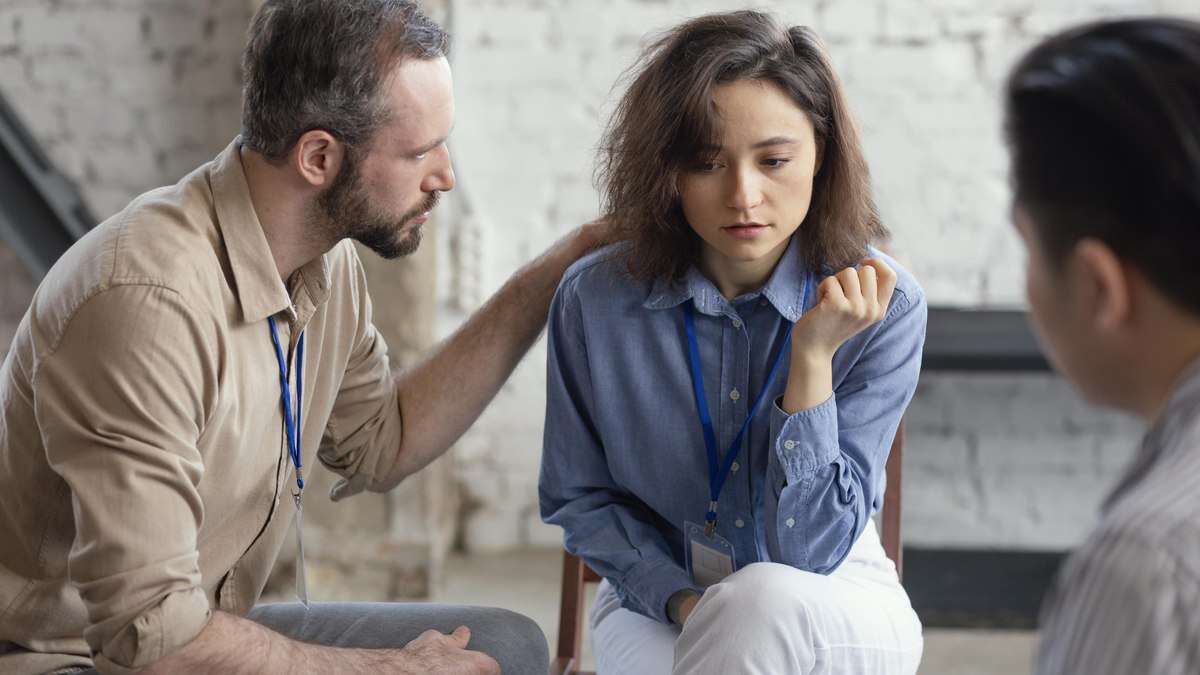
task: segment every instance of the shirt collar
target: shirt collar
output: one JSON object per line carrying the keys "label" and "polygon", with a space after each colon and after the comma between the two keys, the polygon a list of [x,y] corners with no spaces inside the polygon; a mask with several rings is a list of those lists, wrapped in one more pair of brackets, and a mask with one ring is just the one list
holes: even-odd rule
{"label": "shirt collar", "polygon": [[280,277],[260,222],[253,205],[240,155],[241,137],[234,139],[210,166],[209,175],[217,221],[228,254],[244,321],[250,323],[259,321],[283,311],[311,314],[311,309],[327,298],[329,285],[328,265],[323,255],[301,267],[297,272],[295,289],[305,291],[305,307],[294,309],[292,298]]}
{"label": "shirt collar", "polygon": [[[800,250],[800,235],[792,235],[788,246],[765,285],[759,290],[739,297],[739,299],[754,299],[761,296],[768,300],[780,315],[792,322],[798,320],[803,311],[803,302],[807,273],[807,268]],[[714,284],[693,265],[680,280],[656,280],[643,306],[648,309],[666,309],[676,307],[692,299],[698,312],[714,316],[721,315],[730,303],[721,294]]]}
{"label": "shirt collar", "polygon": [[1196,359],[1180,373],[1165,407],[1144,437],[1140,448],[1124,475],[1105,500],[1102,510],[1106,511],[1123,495],[1139,483],[1157,465],[1175,453],[1194,451],[1195,445],[1181,436],[1192,432],[1197,424],[1197,410],[1200,406],[1200,359]]}

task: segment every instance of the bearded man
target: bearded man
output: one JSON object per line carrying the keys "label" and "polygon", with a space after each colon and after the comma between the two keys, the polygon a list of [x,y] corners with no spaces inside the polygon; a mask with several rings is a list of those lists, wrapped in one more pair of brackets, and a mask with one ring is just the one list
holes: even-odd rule
{"label": "bearded man", "polygon": [[493,298],[423,362],[405,373],[391,373],[384,341],[372,323],[372,303],[353,240],[390,259],[414,252],[438,196],[456,185],[446,144],[455,117],[446,33],[408,0],[268,0],[253,20],[244,56],[243,132],[220,155],[171,186],[147,192],[85,236],[63,256],[40,284],[0,374],[0,672],[291,673],[545,673],[546,640],[532,620],[503,610],[389,603],[255,606],[290,526],[301,521],[305,475],[317,461],[342,476],[331,497],[389,490],[442,454],[478,416],[540,333],[555,289],[566,267],[595,244],[599,226],[579,228],[511,278]]}

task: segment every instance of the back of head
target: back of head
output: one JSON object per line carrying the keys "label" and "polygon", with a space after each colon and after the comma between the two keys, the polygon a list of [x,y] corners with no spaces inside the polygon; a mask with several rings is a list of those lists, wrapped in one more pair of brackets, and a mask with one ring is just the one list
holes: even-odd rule
{"label": "back of head", "polygon": [[421,12],[417,3],[410,0],[266,0],[252,22],[242,64],[244,76],[242,135],[243,145],[275,161],[283,159],[299,137],[309,130],[325,129],[353,151],[362,149],[389,114],[378,93],[389,73],[403,58],[434,59],[447,55],[448,39],[442,28]]}
{"label": "back of head", "polygon": [[629,241],[627,263],[634,276],[646,278],[679,277],[698,254],[699,242],[682,215],[677,182],[680,174],[699,160],[709,146],[718,144],[713,96],[715,87],[743,79],[761,80],[778,86],[809,118],[817,140],[819,168],[813,183],[813,200],[804,224],[807,259],[811,265],[841,267],[859,260],[871,240],[886,236],[872,199],[867,166],[860,147],[858,134],[838,79],[817,36],[805,26],[783,27],[767,13],[748,10],[699,16],[665,32],[652,42],[632,69],[630,85],[620,101],[602,142],[599,172],[605,213],[621,238]]}
{"label": "back of head", "polygon": [[1200,214],[1200,23],[1177,19],[1159,18],[1110,21],[1075,28],[1044,41],[1024,57],[1011,74],[1006,90],[1006,134],[1013,158],[1012,171],[1017,205],[1028,214],[1051,261],[1060,263],[1083,238],[1100,239],[1175,304],[1193,314],[1200,314]]}

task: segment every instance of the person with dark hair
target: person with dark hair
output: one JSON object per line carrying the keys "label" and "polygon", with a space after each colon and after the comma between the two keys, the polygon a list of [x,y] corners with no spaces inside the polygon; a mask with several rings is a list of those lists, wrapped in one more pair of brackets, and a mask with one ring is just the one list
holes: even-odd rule
{"label": "person with dark hair", "polygon": [[604,577],[590,618],[598,673],[670,673],[915,673],[922,650],[921,627],[871,520],[880,507],[890,443],[917,384],[927,315],[924,294],[911,275],[871,245],[886,235],[871,198],[868,171],[841,87],[816,36],[806,27],[785,28],[764,12],[745,11],[701,16],[670,30],[647,49],[604,137],[600,167],[606,220],[623,241],[585,257],[567,272],[552,303],[549,325],[548,393],[540,494],[542,518],[565,529],[565,546]]}
{"label": "person with dark hair", "polygon": [[1016,65],[1006,85],[1006,136],[1011,153],[1015,224],[1027,250],[1026,287],[1032,321],[1052,363],[1089,401],[1137,415],[1151,425],[1138,453],[1103,505],[1099,525],[1069,558],[1043,608],[1037,670],[1048,675],[1153,673],[1160,675],[1200,673],[1200,395],[1200,195],[1200,23],[1174,18],[1144,18],[1101,22],[1070,29],[1037,45]]}
{"label": "person with dark hair", "polygon": [[0,671],[7,673],[363,673],[544,674],[549,666],[545,637],[530,619],[499,609],[387,603],[307,604],[301,547],[298,556],[300,603],[255,607],[293,521],[299,538],[305,479],[316,461],[343,476],[331,497],[389,490],[442,454],[476,418],[541,332],[555,288],[567,267],[598,242],[603,226],[590,224],[568,236],[520,272],[423,363],[393,376],[385,343],[375,327],[364,271],[351,239],[390,259],[413,252],[438,195],[456,186],[446,143],[455,115],[445,33],[410,0],[267,0],[253,20],[245,53],[243,136],[175,185],[145,193],[72,246],[41,283],[0,372]]}

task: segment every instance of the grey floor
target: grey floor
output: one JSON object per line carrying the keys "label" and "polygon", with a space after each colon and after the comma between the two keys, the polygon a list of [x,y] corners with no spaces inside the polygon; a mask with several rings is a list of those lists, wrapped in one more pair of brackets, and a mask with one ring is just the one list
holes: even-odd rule
{"label": "grey floor", "polygon": [[[542,626],[553,650],[557,635],[558,606],[561,577],[561,553],[548,550],[530,550],[517,553],[488,556],[455,556],[448,563],[444,587],[434,597],[434,601],[496,606],[515,610],[532,618]],[[920,675],[1021,675],[1029,672],[1035,643],[1034,633],[1024,631],[998,631],[927,629],[925,633],[925,650]],[[585,638],[584,657],[585,667],[591,668],[590,648]]]}

